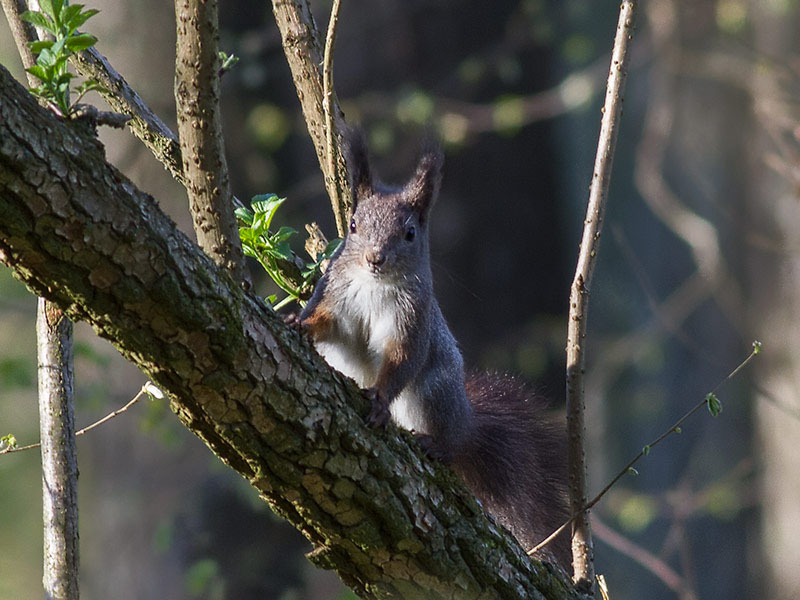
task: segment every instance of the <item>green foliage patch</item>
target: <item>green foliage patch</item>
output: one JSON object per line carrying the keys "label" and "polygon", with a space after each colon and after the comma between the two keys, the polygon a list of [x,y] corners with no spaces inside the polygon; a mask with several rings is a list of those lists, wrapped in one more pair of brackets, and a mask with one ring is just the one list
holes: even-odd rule
{"label": "green foliage patch", "polygon": [[27,11],[21,15],[22,19],[53,36],[53,39],[42,40],[29,43],[30,48],[36,57],[36,64],[26,70],[40,80],[41,85],[30,89],[31,93],[42,99],[63,117],[68,118],[81,98],[90,91],[103,89],[99,83],[93,80],[87,80],[78,86],[75,102],[71,102],[71,81],[77,76],[68,71],[68,60],[73,54],[90,48],[97,42],[97,38],[90,34],[76,31],[91,17],[100,12],[95,9],[83,10],[84,5],[80,4],[69,5],[68,0],[39,0],[40,11]]}

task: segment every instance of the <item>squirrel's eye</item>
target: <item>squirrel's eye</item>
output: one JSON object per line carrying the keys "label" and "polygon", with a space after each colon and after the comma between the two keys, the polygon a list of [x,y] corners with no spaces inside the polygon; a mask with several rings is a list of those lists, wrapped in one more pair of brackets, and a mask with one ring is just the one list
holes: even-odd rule
{"label": "squirrel's eye", "polygon": [[405,239],[410,242],[414,239],[416,231],[414,226],[410,226],[412,227],[409,227],[406,233]]}
{"label": "squirrel's eye", "polygon": [[349,227],[349,229],[351,233],[355,233],[356,231],[356,226],[355,219],[351,219]]}

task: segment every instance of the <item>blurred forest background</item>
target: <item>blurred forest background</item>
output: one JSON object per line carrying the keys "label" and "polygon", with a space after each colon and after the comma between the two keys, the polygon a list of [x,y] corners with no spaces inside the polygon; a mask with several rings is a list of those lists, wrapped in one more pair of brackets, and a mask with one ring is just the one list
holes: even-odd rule
{"label": "blurred forest background", "polygon": [[[765,343],[757,362],[718,392],[725,411],[716,419],[700,413],[639,465],[639,477],[627,476],[595,510],[597,572],[605,574],[614,599],[768,598],[788,600],[800,597],[800,419],[798,326],[800,299],[800,3],[796,0],[645,0],[641,6],[601,253],[592,291],[587,354],[587,415],[590,491],[595,492],[631,457],[699,400],[750,352],[752,339]],[[562,408],[567,299],[582,226],[618,3],[583,0],[382,0],[344,0],[335,55],[336,88],[348,121],[364,124],[380,174],[392,182],[407,177],[424,131],[436,131],[446,148],[445,179],[431,228],[437,296],[471,367],[520,373]],[[302,555],[309,548],[301,536],[273,516],[248,485],[225,467],[171,415],[165,403],[145,402],[79,440],[82,592],[84,598],[333,599],[351,597],[332,574],[313,570]],[[240,199],[271,191],[289,198],[276,220],[296,228],[316,219],[330,237],[335,233],[318,164],[303,121],[268,1],[240,0],[220,3],[221,48],[242,58],[222,82],[227,150],[234,192]],[[102,11],[87,28],[100,39],[97,47],[173,129],[174,14],[171,4],[156,0],[86,2]],[[41,597],[41,499],[38,451],[0,456],[0,597],[25,600]],[[0,274],[0,434],[13,433],[22,444],[37,440],[35,298],[2,267]],[[83,426],[127,402],[145,379],[84,325],[76,326],[77,423]],[[109,159],[159,202],[191,236],[185,192],[131,134],[103,129]],[[6,24],[0,25],[0,62],[25,80]],[[331,2],[312,2],[318,26],[326,27]],[[258,293],[274,291],[258,273]]]}

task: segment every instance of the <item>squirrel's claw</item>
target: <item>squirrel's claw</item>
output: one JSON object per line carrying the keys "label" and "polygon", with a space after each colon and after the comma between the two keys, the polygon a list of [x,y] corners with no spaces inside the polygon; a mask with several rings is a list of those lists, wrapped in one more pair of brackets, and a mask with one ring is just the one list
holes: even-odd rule
{"label": "squirrel's claw", "polygon": [[433,437],[427,434],[420,434],[415,432],[414,436],[426,455],[427,456],[432,459],[447,463],[451,462],[451,454],[442,448]]}
{"label": "squirrel's claw", "polygon": [[366,390],[368,398],[370,399],[371,405],[370,413],[367,418],[367,423],[372,427],[376,427],[384,428],[389,423],[391,416],[388,405],[383,399],[378,389],[373,387]]}
{"label": "squirrel's claw", "polygon": [[302,332],[304,328],[299,313],[294,312],[283,315],[283,321],[284,323],[297,331]]}

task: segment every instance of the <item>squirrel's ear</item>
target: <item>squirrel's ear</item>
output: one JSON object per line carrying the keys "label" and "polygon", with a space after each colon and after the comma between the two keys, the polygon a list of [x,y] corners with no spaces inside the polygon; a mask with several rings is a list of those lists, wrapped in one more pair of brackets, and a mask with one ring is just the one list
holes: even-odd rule
{"label": "squirrel's ear", "polygon": [[353,198],[354,208],[360,197],[373,193],[373,185],[368,156],[363,130],[358,127],[347,127],[343,134],[343,148],[348,170]]}
{"label": "squirrel's ear", "polygon": [[419,212],[420,221],[424,223],[438,194],[442,176],[441,172],[444,159],[442,150],[437,144],[428,142],[423,148],[415,173],[403,190],[408,202]]}

